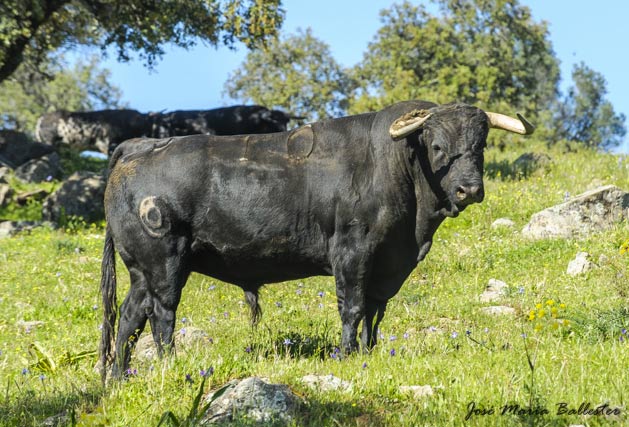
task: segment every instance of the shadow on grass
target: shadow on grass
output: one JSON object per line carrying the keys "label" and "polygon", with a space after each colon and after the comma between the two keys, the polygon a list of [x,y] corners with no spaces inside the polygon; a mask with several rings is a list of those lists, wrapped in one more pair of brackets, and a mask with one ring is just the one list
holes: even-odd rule
{"label": "shadow on grass", "polygon": [[99,403],[101,397],[102,389],[98,388],[93,388],[84,391],[80,390],[72,392],[56,392],[41,394],[31,389],[25,390],[16,398],[5,397],[0,403],[0,425],[5,426],[72,426],[73,410],[78,407],[96,407]]}

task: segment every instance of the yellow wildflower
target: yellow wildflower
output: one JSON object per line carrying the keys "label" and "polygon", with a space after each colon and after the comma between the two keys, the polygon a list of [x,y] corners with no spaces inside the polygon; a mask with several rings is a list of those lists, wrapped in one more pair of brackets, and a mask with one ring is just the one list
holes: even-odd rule
{"label": "yellow wildflower", "polygon": [[538,312],[538,317],[540,318],[544,317],[545,313],[546,314],[545,310],[541,309]]}
{"label": "yellow wildflower", "polygon": [[555,300],[550,299],[546,301],[546,305],[551,306],[553,306],[555,302],[553,301]]}
{"label": "yellow wildflower", "polygon": [[542,304],[541,303],[537,303],[539,304],[535,304],[537,305],[535,306],[537,309],[541,309],[542,308]]}
{"label": "yellow wildflower", "polygon": [[531,310],[529,314],[529,320],[532,321],[536,318],[535,314],[535,310]]}
{"label": "yellow wildflower", "polygon": [[566,304],[562,303],[558,306],[562,309],[565,309],[566,308]]}

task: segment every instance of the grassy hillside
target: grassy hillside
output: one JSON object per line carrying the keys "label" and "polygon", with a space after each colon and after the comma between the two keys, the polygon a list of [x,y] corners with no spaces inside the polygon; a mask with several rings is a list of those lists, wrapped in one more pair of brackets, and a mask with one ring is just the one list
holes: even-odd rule
{"label": "grassy hillside", "polygon": [[[270,285],[262,289],[263,320],[254,331],[250,327],[240,288],[194,274],[186,286],[178,313],[178,328],[200,327],[213,339],[207,345],[178,350],[176,358],[151,362],[131,361],[137,372],[126,382],[103,391],[94,368],[101,315],[98,287],[103,226],[75,226],[65,232],[40,229],[0,241],[0,425],[38,425],[45,418],[65,411],[74,412],[77,426],[155,426],[166,410],[185,416],[201,381],[200,370],[214,369],[205,386],[214,389],[231,379],[255,375],[288,385],[307,400],[299,425],[316,426],[567,425],[628,425],[629,343],[628,254],[619,250],[629,238],[629,224],[623,223],[609,231],[578,240],[526,240],[518,233],[534,213],[601,184],[614,184],[629,191],[629,159],[590,151],[565,152],[564,146],[548,151],[543,144],[529,140],[510,146],[506,153],[493,148],[486,152],[486,197],[484,203],[470,207],[456,219],[448,219],[437,232],[432,250],[390,304],[381,327],[382,339],[372,354],[340,359],[330,356],[340,341],[340,324],[331,276]],[[508,283],[509,294],[501,304],[516,308],[516,315],[492,316],[483,313],[478,297],[492,277]],[[350,392],[313,392],[299,381],[306,374],[334,375],[354,384]],[[513,160],[528,151],[547,152],[554,163],[527,176],[514,175]],[[557,415],[558,403],[577,409],[582,402],[621,408],[620,417]],[[573,277],[565,273],[569,261],[580,251],[588,251],[600,267],[584,275]],[[402,385],[432,385],[434,395],[417,398],[399,391]],[[500,414],[506,403],[551,414],[539,416]],[[119,295],[126,295],[129,280],[122,262],[118,262]],[[493,220],[506,216],[517,223],[514,229],[491,229]],[[472,415],[465,421],[470,403],[494,414]],[[29,327],[20,321],[40,321],[44,324]],[[36,205],[27,214],[36,217]]]}

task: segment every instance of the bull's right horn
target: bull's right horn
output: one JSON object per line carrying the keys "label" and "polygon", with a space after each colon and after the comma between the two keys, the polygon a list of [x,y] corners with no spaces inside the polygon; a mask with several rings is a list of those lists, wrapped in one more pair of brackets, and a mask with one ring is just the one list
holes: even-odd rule
{"label": "bull's right horn", "polygon": [[431,117],[431,113],[427,110],[421,110],[417,109],[403,115],[394,121],[390,127],[389,132],[391,137],[395,140],[403,138],[407,136],[419,128]]}
{"label": "bull's right horn", "polygon": [[485,112],[489,120],[489,124],[490,128],[502,129],[508,131],[517,133],[523,135],[529,135],[533,133],[536,128],[520,114],[516,113],[518,119],[502,114],[490,112]]}

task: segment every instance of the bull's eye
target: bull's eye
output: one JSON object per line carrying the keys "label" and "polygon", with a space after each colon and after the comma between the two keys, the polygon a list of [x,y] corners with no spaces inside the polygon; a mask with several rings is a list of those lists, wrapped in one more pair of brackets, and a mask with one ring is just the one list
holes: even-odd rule
{"label": "bull's eye", "polygon": [[433,151],[438,152],[442,151],[442,147],[440,145],[436,144],[433,143],[432,146]]}

